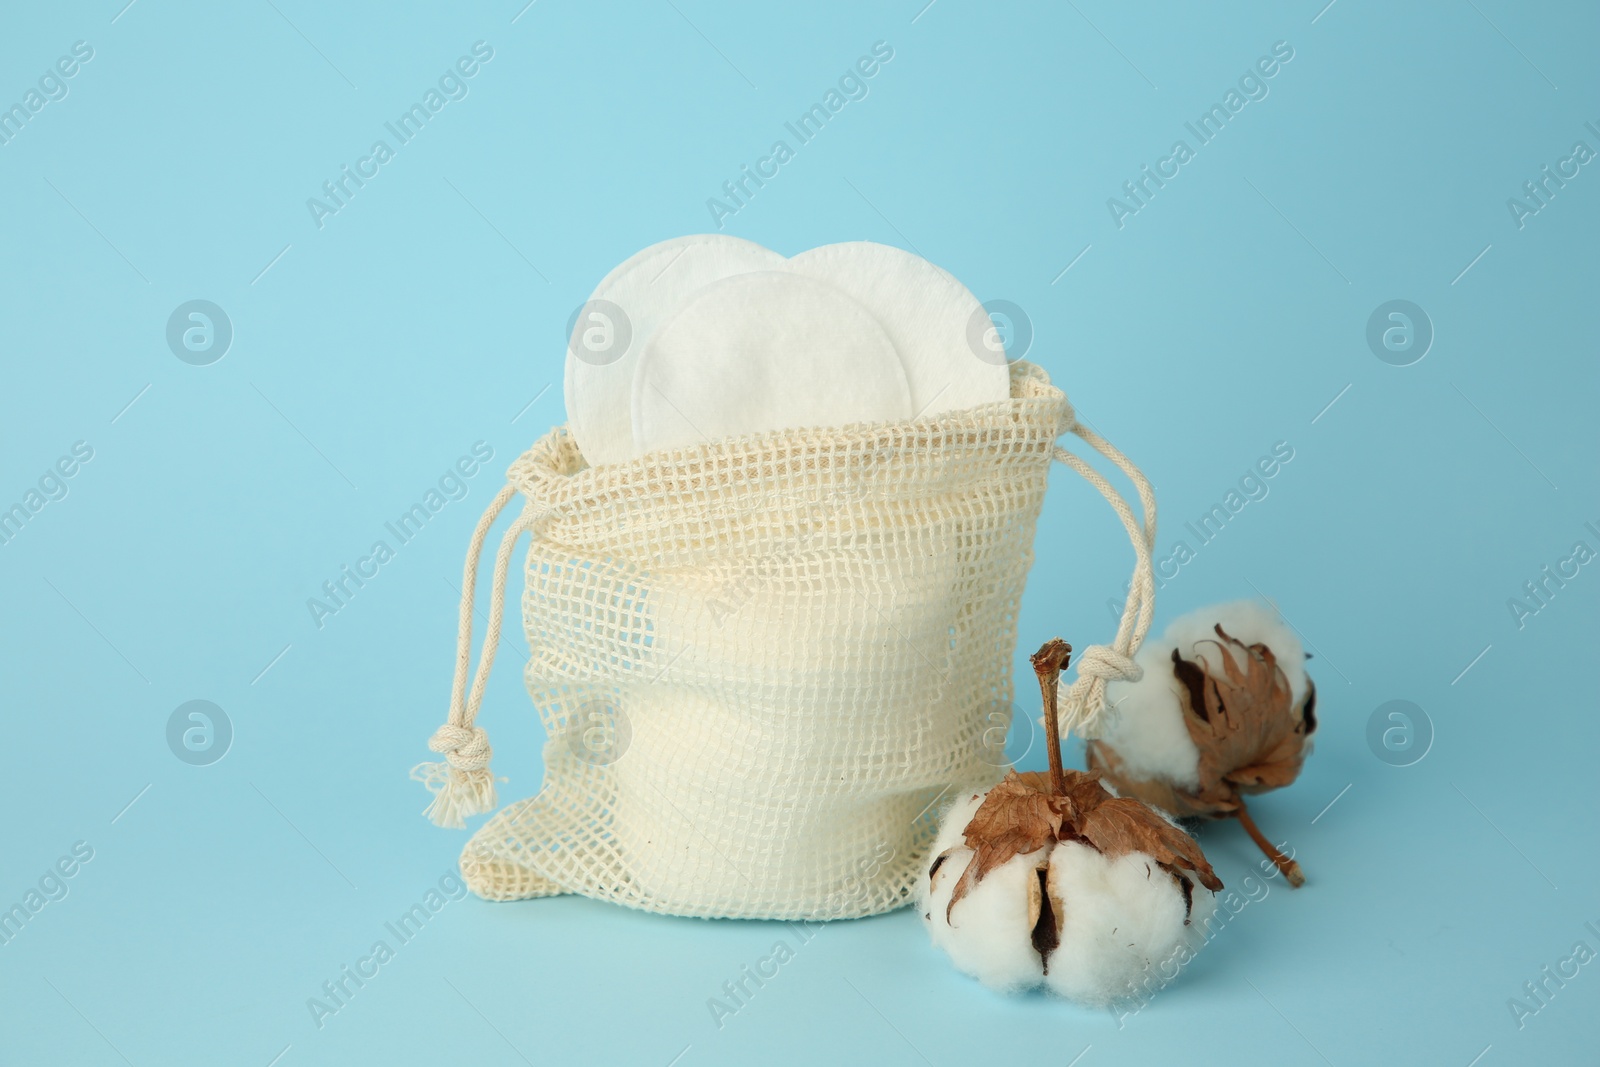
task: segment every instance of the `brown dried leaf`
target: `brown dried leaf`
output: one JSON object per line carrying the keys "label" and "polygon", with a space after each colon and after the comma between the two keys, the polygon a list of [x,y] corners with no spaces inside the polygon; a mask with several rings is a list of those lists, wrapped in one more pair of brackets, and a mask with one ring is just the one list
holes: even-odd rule
{"label": "brown dried leaf", "polygon": [[1133,797],[1176,817],[1220,817],[1233,811],[1232,801],[1217,802],[1180,788],[1165,779],[1136,777],[1128,771],[1119,752],[1104,741],[1094,740],[1086,744],[1087,769],[1102,774],[1115,785],[1120,795]]}
{"label": "brown dried leaf", "polygon": [[[1178,880],[1182,871],[1193,871],[1208,888],[1219,891],[1223,887],[1194,839],[1137,799],[1115,797],[1102,785],[1097,774],[1065,770],[1063,794],[1051,794],[1048,774],[1009,772],[1006,779],[992,789],[966,827],[963,840],[973,853],[952,893],[947,909],[947,922],[954,907],[989,872],[1018,855],[1031,853],[1062,840],[1079,840],[1112,857],[1135,851],[1147,853]],[[929,873],[937,870],[945,857],[938,858]]]}
{"label": "brown dried leaf", "polygon": [[1174,672],[1183,686],[1185,722],[1200,753],[1200,796],[1236,800],[1238,793],[1255,793],[1289,784],[1297,777],[1304,759],[1305,722],[1302,711],[1293,706],[1288,682],[1271,649],[1263,644],[1244,645],[1218,625],[1214,628],[1220,641],[1197,644],[1193,663],[1174,653]]}
{"label": "brown dried leaf", "polygon": [[1181,878],[1178,871],[1192,871],[1206,888],[1218,892],[1223,886],[1195,840],[1141,801],[1128,797],[1109,797],[1087,815],[1078,830],[1089,843],[1108,856],[1116,856],[1139,851],[1150,856],[1177,878]]}
{"label": "brown dried leaf", "polygon": [[966,844],[974,853],[953,892],[947,910],[947,920],[952,909],[987,873],[1018,855],[1035,851],[1055,840],[1063,819],[1055,802],[1061,800],[1034,785],[1035,775],[1024,777],[1011,770],[1003,781],[992,788],[966,827],[964,834]]}
{"label": "brown dried leaf", "polygon": [[[1110,795],[1100,782],[1099,776],[1071,770],[1063,770],[1063,792],[1051,798],[1056,810],[1061,814],[1064,823],[1074,825]],[[1044,794],[1050,794],[1052,789],[1049,774],[1045,772],[1013,772],[1010,776]]]}

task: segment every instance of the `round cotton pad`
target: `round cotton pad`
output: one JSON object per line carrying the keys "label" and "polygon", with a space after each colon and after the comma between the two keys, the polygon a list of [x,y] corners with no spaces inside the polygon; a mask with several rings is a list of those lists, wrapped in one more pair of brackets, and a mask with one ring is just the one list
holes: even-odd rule
{"label": "round cotton pad", "polygon": [[912,415],[911,397],[903,367],[888,336],[867,309],[830,284],[787,272],[761,271],[710,284],[646,342],[633,383],[633,441],[637,453],[769,430],[906,419]]}
{"label": "round cotton pad", "polygon": [[1008,399],[1010,393],[1009,372],[1002,353],[976,347],[968,332],[977,315],[987,315],[977,298],[951,275],[918,256],[900,249],[870,242],[850,242],[813,248],[789,259],[785,270],[825,281],[848,294],[873,314],[889,337],[904,364],[912,401],[912,417],[922,417]]}
{"label": "round cotton pad", "polygon": [[602,280],[587,303],[574,315],[565,366],[564,389],[569,426],[580,451],[591,466],[624,461],[634,455],[630,407],[632,383],[640,352],[656,328],[679,310],[696,291],[713,282],[754,271],[777,269],[785,262],[782,256],[752,242],[724,235],[692,235],[658,243],[625,260]]}

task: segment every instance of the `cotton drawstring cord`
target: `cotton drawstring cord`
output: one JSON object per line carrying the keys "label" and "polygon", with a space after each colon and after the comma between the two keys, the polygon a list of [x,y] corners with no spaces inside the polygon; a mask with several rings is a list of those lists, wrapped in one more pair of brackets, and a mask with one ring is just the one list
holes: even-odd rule
{"label": "cotton drawstring cord", "polygon": [[1062,737],[1071,731],[1083,737],[1095,737],[1105,704],[1106,683],[1116,680],[1138,681],[1144,672],[1133,659],[1149,631],[1153,617],[1155,585],[1151,558],[1156,537],[1156,502],[1147,478],[1127,457],[1098,434],[1074,419],[1069,430],[1121,469],[1134,485],[1141,504],[1142,521],[1136,517],[1125,498],[1097,471],[1076,454],[1057,446],[1053,457],[1073,469],[1101,493],[1122,521],[1135,553],[1135,568],[1116,636],[1110,645],[1090,645],[1076,656],[1077,677],[1060,702],[1058,722]]}
{"label": "cotton drawstring cord", "polygon": [[490,812],[496,805],[495,781],[490,768],[492,752],[485,730],[475,725],[499,641],[504,608],[506,579],[511,555],[518,538],[536,521],[532,508],[525,511],[504,534],[495,559],[488,623],[476,673],[469,692],[467,680],[471,665],[471,639],[477,571],[482,549],[492,525],[515,494],[515,487],[509,484],[501,489],[480,519],[468,549],[463,577],[454,678],[448,720],[430,737],[429,748],[444,757],[442,762],[418,764],[410,775],[425,784],[434,797],[423,813],[439,827],[463,828],[465,816]]}

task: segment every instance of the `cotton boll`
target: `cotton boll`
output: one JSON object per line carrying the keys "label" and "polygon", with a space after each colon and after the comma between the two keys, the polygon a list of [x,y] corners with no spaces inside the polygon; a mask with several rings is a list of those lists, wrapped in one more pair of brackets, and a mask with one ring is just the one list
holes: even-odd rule
{"label": "cotton boll", "polygon": [[[1224,887],[1197,842],[1176,823],[1139,798],[1115,796],[1097,774],[1063,768],[1057,726],[1059,677],[1072,648],[1056,637],[1030,657],[1043,695],[1049,772],[1009,773],[985,793],[965,796],[943,818],[919,901],[931,938],[961,970],[1000,990],[1020,990],[1041,984],[1063,996],[1094,1005],[1141,994],[1171,978],[1199,941],[1189,926],[1197,884],[1207,898]],[[1210,901],[1202,901],[1200,915],[1209,915]]]}
{"label": "cotton boll", "polygon": [[1051,852],[1047,884],[1052,897],[1062,902],[1059,947],[1050,955],[1044,983],[1054,992],[1081,1003],[1100,1006],[1159,988],[1174,976],[1184,948],[1193,951],[1203,939],[1203,922],[1215,908],[1215,893],[1191,885],[1192,910],[1186,904],[1180,882],[1144,853],[1130,853],[1112,858],[1076,842],[1062,842]]}
{"label": "cotton boll", "polygon": [[1240,601],[1203,608],[1173,621],[1160,641],[1145,645],[1136,658],[1145,673],[1138,681],[1111,683],[1106,690],[1111,709],[1098,735],[1085,749],[1089,769],[1099,773],[1121,793],[1173,814],[1209,818],[1237,818],[1263,852],[1296,887],[1305,881],[1298,864],[1271,843],[1256,825],[1244,798],[1287,786],[1295,780],[1312,748],[1311,738],[1316,728],[1315,688],[1306,671],[1304,651],[1296,634],[1273,610],[1255,601]]}
{"label": "cotton boll", "polygon": [[1138,682],[1114,681],[1107,686],[1108,713],[1100,737],[1118,751],[1127,773],[1135,777],[1161,780],[1189,790],[1199,786],[1199,752],[1184,722],[1179,687],[1172,671],[1172,652],[1191,658],[1198,653],[1214,657],[1223,654],[1217,647],[1216,625],[1245,644],[1265,644],[1272,650],[1288,682],[1293,703],[1300,704],[1308,685],[1303,648],[1295,632],[1273,611],[1261,603],[1247,600],[1226,603],[1199,609],[1171,622],[1161,640],[1146,642],[1134,658],[1145,674]]}
{"label": "cotton boll", "polygon": [[965,832],[988,793],[965,794],[947,813],[929,858],[929,876],[920,881],[918,908],[933,944],[945,952],[958,970],[1001,992],[1017,992],[1041,986],[1081,1003],[1098,1006],[1125,997],[1144,995],[1166,983],[1203,941],[1203,924],[1215,909],[1215,895],[1186,873],[1187,897],[1179,876],[1142,851],[1110,856],[1076,840],[1050,841],[1041,848],[1017,855],[992,869],[950,908],[950,900],[975,852],[965,844]]}

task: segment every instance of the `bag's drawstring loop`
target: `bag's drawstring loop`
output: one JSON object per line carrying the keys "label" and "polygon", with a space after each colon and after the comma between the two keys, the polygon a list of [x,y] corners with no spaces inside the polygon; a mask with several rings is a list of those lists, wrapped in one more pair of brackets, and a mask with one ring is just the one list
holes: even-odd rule
{"label": "bag's drawstring loop", "polygon": [[499,642],[504,608],[506,579],[512,552],[519,537],[536,522],[536,514],[530,506],[504,534],[495,559],[488,623],[476,674],[468,691],[467,680],[471,664],[471,639],[477,571],[482,549],[492,525],[515,494],[515,486],[508,484],[497,494],[477,524],[465,560],[454,677],[448,720],[430,737],[429,748],[444,757],[442,762],[418,764],[410,776],[424,783],[434,797],[423,813],[439,827],[463,828],[465,816],[490,812],[496,807],[495,781],[490,768],[492,753],[485,730],[475,725]]}
{"label": "bag's drawstring loop", "polygon": [[1155,585],[1152,560],[1156,534],[1156,502],[1150,484],[1138,467],[1101,436],[1075,419],[1067,429],[1116,465],[1133,482],[1141,503],[1142,521],[1135,516],[1127,501],[1102,475],[1074,453],[1056,446],[1053,457],[1074,470],[1103,495],[1122,521],[1135,553],[1135,567],[1117,633],[1110,645],[1091,645],[1074,656],[1078,675],[1059,703],[1058,723],[1062,737],[1071,732],[1087,738],[1097,735],[1099,719],[1104,709],[1107,682],[1115,680],[1139,681],[1143,672],[1134,659],[1151,626],[1154,609]]}

